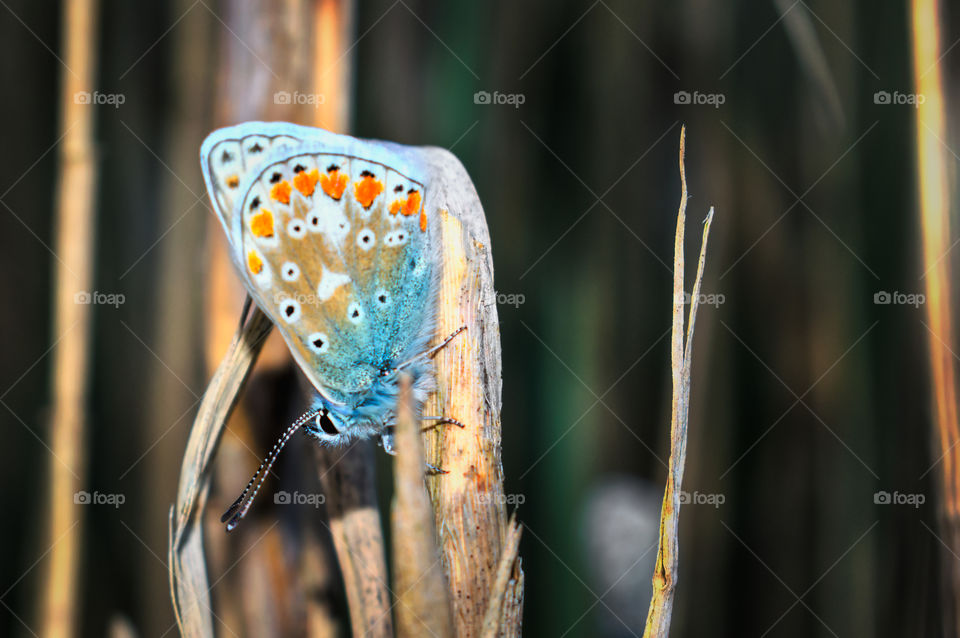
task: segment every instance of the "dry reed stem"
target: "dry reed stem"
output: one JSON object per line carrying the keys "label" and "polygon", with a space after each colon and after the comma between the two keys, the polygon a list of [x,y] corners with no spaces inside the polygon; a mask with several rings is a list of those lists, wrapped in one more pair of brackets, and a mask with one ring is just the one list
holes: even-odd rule
{"label": "dry reed stem", "polygon": [[391,520],[393,536],[392,553],[393,569],[393,590],[395,595],[396,635],[400,638],[410,638],[428,635],[438,638],[449,638],[454,635],[449,597],[437,547],[433,510],[424,483],[424,458],[421,428],[415,419],[411,404],[410,377],[403,374],[397,409],[395,440],[397,455],[394,465],[394,494]]}
{"label": "dry reed stem", "polygon": [[653,579],[653,591],[644,634],[645,638],[665,638],[669,633],[678,568],[679,541],[678,532],[681,487],[686,451],[692,356],[692,343],[709,233],[714,211],[710,208],[704,224],[698,267],[691,297],[685,337],[684,332],[684,244],[687,191],[684,162],[685,144],[685,126],[681,130],[679,157],[681,184],[681,200],[678,213],[675,241],[673,305],[671,352],[673,391],[671,422],[671,452],[667,479],[661,513],[658,554]]}
{"label": "dry reed stem", "polygon": [[[433,502],[440,549],[452,601],[456,636],[469,637],[480,636],[508,533],[500,452],[500,424],[501,390],[500,346],[489,236],[481,204],[466,170],[454,156],[443,149],[423,148],[420,153],[434,191],[430,196],[440,211],[443,269],[437,331],[441,338],[465,324],[468,328],[435,356],[439,392],[426,404],[426,413],[454,417],[467,425],[465,429],[445,425],[429,430],[426,435],[427,461],[450,472],[427,480]],[[509,580],[501,636],[518,636],[521,624],[523,578],[519,558],[514,562],[515,578]]]}
{"label": "dry reed stem", "polygon": [[914,0],[912,4],[913,62],[916,93],[926,98],[917,107],[917,169],[922,239],[930,370],[933,389],[934,439],[938,444],[943,470],[941,476],[941,528],[946,550],[942,579],[944,632],[960,634],[960,565],[955,558],[960,549],[960,455],[957,406],[954,334],[952,308],[951,251],[949,161],[943,140],[948,138],[942,75],[939,59],[942,54],[939,25],[940,9],[937,0]]}
{"label": "dry reed stem", "polygon": [[213,637],[213,621],[203,545],[203,512],[209,488],[211,466],[219,440],[256,359],[273,325],[266,315],[254,307],[248,319],[238,330],[205,393],[191,431],[181,468],[176,507],[170,510],[169,578],[174,610],[182,636]]}
{"label": "dry reed stem", "polygon": [[522,531],[522,527],[516,523],[515,514],[510,519],[507,538],[498,568],[487,611],[484,617],[481,634],[481,638],[496,638],[501,635],[501,630],[506,620],[510,620],[512,615],[508,604],[510,591],[516,587],[515,580],[516,576],[515,571]]}
{"label": "dry reed stem", "polygon": [[54,301],[53,333],[57,344],[54,351],[49,476],[47,546],[51,547],[47,560],[42,605],[40,611],[41,635],[58,637],[75,635],[77,626],[77,576],[83,533],[83,509],[74,505],[74,494],[81,490],[86,472],[86,421],[92,304],[77,303],[75,294],[86,294],[94,288],[92,282],[95,220],[96,162],[93,135],[95,108],[76,99],[78,92],[93,92],[96,62],[99,4],[98,0],[64,0],[63,5],[63,31],[64,71],[61,86],[61,121],[60,172],[56,198],[56,291]]}

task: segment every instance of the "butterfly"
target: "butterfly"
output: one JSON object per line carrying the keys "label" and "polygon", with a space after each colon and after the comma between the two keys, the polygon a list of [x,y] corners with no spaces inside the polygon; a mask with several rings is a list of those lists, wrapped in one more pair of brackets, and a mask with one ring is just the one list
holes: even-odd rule
{"label": "butterfly", "polygon": [[[251,299],[273,320],[294,358],[316,392],[311,409],[289,426],[223,519],[229,532],[246,514],[278,453],[294,433],[302,429],[323,446],[343,446],[363,438],[378,438],[388,453],[394,453],[392,430],[396,414],[400,374],[408,375],[416,415],[435,386],[432,356],[464,329],[465,325],[431,349],[436,323],[435,311],[440,272],[439,221],[431,199],[432,192],[412,149],[387,142],[369,141],[284,122],[249,122],[213,131],[204,141],[200,151],[202,170],[211,202],[229,242],[229,253]],[[420,416],[464,427],[455,419]]]}

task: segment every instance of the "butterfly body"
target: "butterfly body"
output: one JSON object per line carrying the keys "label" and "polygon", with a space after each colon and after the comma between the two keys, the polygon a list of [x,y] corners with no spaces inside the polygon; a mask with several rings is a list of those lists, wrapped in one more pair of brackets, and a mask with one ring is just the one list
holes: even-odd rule
{"label": "butterfly body", "polygon": [[285,123],[251,122],[213,132],[201,147],[201,161],[210,197],[230,243],[230,254],[248,292],[263,312],[271,317],[300,367],[317,392],[313,404],[317,420],[303,428],[323,445],[343,445],[361,438],[382,436],[386,450],[392,451],[390,428],[395,420],[400,374],[409,374],[416,414],[434,387],[433,365],[427,354],[436,329],[435,312],[440,260],[436,229],[437,214],[413,152],[399,145],[361,140]]}

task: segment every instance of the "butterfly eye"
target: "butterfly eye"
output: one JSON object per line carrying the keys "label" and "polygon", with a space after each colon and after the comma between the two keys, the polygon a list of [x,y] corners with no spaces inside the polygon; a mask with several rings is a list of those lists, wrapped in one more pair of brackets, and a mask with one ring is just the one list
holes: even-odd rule
{"label": "butterfly eye", "polygon": [[303,221],[298,219],[292,219],[287,226],[287,231],[290,237],[294,239],[300,239],[304,237],[306,233],[306,227]]}
{"label": "butterfly eye", "polygon": [[319,354],[326,352],[329,348],[329,341],[326,334],[317,332],[307,336],[307,342],[308,346],[314,353]]}
{"label": "butterfly eye", "polygon": [[359,324],[363,319],[363,310],[358,303],[354,302],[348,307],[347,312],[347,316],[348,320],[355,324]]}
{"label": "butterfly eye", "polygon": [[363,250],[368,250],[375,245],[375,234],[369,229],[362,229],[357,236],[357,245]]}
{"label": "butterfly eye", "polygon": [[333,421],[329,415],[329,411],[324,410],[319,414],[317,415],[316,420],[317,425],[322,432],[330,436],[338,436],[340,433]]}
{"label": "butterfly eye", "polygon": [[281,315],[287,323],[293,323],[299,320],[301,313],[301,308],[299,303],[293,299],[287,299],[280,303],[280,311]]}
{"label": "butterfly eye", "polygon": [[286,262],[283,266],[281,276],[284,281],[289,282],[294,282],[300,277],[300,270],[297,264],[293,262]]}

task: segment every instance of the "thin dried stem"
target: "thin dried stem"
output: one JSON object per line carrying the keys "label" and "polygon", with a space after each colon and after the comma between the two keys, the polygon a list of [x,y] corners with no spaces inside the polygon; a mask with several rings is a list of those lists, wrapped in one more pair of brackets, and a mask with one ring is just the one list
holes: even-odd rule
{"label": "thin dried stem", "polygon": [[239,328],[205,393],[191,431],[181,470],[176,508],[170,508],[171,523],[169,553],[170,584],[174,607],[181,634],[185,636],[213,636],[213,625],[202,537],[202,514],[209,489],[211,464],[219,441],[231,412],[273,325],[265,314],[255,308],[248,321]]}
{"label": "thin dried stem", "polygon": [[93,137],[95,108],[77,97],[84,91],[89,95],[94,89],[99,3],[95,0],[66,0],[63,4],[64,71],[61,92],[63,142],[60,147],[60,169],[56,206],[56,286],[54,328],[53,383],[49,493],[47,543],[50,549],[41,611],[41,636],[72,636],[77,626],[77,573],[83,528],[82,508],[75,506],[74,495],[84,489],[83,480],[86,475],[86,421],[91,314],[93,306],[82,298],[92,291],[95,183],[97,179]]}
{"label": "thin dried stem", "polygon": [[396,599],[396,635],[400,638],[416,637],[428,635],[442,638],[454,636],[449,597],[437,547],[433,511],[424,484],[424,460],[422,436],[411,406],[410,377],[402,373],[400,381],[395,438],[397,457],[394,465],[395,487],[391,519],[393,535],[393,580]]}
{"label": "thin dried stem", "polygon": [[658,554],[653,579],[653,592],[644,634],[646,638],[665,638],[669,634],[678,566],[679,541],[678,534],[681,486],[685,462],[690,393],[693,336],[706,255],[707,243],[714,212],[711,207],[704,223],[701,248],[686,329],[684,331],[684,310],[686,299],[684,292],[684,234],[687,192],[684,162],[685,144],[685,127],[681,131],[679,159],[681,182],[681,199],[678,214],[675,242],[673,315],[671,349],[673,388],[671,424],[671,451],[667,480],[661,513]]}
{"label": "thin dried stem", "polygon": [[960,551],[960,445],[960,427],[958,423],[954,334],[954,321],[951,304],[953,296],[950,251],[952,247],[949,174],[952,163],[943,144],[948,137],[942,74],[939,62],[942,52],[939,26],[941,17],[939,3],[935,0],[914,0],[912,4],[913,60],[916,93],[925,99],[917,104],[917,170],[920,206],[930,372],[933,389],[934,439],[939,445],[938,456],[941,460],[941,529],[945,549],[942,578],[944,633],[960,634],[960,567],[954,556]]}

